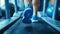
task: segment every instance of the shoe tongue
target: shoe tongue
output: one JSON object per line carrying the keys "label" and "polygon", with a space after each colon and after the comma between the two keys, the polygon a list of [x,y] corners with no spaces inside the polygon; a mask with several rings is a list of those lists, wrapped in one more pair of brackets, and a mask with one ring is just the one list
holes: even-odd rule
{"label": "shoe tongue", "polygon": [[29,4],[24,7],[26,8],[31,8],[31,6]]}

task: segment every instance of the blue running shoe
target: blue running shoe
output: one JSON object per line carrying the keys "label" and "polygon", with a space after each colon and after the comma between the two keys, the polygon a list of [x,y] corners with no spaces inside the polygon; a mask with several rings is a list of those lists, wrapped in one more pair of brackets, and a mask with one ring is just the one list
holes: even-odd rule
{"label": "blue running shoe", "polygon": [[24,18],[31,19],[33,14],[33,11],[31,7],[29,6],[27,6],[24,11]]}
{"label": "blue running shoe", "polygon": [[32,20],[31,18],[32,22],[37,22],[38,20],[38,16],[36,16],[38,15],[32,16]]}

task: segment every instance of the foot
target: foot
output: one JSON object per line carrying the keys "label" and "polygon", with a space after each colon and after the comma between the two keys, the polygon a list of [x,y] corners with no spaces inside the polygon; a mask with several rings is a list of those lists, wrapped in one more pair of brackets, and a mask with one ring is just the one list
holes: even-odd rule
{"label": "foot", "polygon": [[32,16],[32,20],[31,18],[32,22],[37,22],[38,20],[38,16]]}
{"label": "foot", "polygon": [[24,18],[31,19],[33,14],[33,12],[32,8],[29,7],[31,6],[27,6],[24,11]]}

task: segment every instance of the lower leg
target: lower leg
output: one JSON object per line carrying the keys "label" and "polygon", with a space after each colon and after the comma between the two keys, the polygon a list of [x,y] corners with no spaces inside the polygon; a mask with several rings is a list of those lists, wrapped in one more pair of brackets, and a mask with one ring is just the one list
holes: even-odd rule
{"label": "lower leg", "polygon": [[31,0],[24,0],[25,7],[30,4]]}
{"label": "lower leg", "polygon": [[54,0],[51,0],[51,4],[54,5]]}
{"label": "lower leg", "polygon": [[[38,6],[40,1],[41,0],[33,0],[33,16],[35,16],[37,17]],[[33,18],[34,18],[35,17],[33,17]]]}

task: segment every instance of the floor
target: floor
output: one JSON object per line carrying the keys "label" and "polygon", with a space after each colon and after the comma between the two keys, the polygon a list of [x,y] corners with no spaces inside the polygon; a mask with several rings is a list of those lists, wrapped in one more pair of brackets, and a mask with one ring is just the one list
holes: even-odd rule
{"label": "floor", "polygon": [[56,20],[57,19],[52,19],[49,17],[41,17],[44,21],[55,29],[59,32],[60,32],[60,21]]}
{"label": "floor", "polygon": [[0,19],[0,30],[2,30],[8,25],[17,20],[18,21],[17,19],[21,17],[20,16],[22,12],[17,12],[19,13],[16,13],[13,15],[14,16],[9,19]]}
{"label": "floor", "polygon": [[20,18],[17,22],[6,31],[2,34],[58,34],[58,32],[57,32],[48,25],[41,19],[39,20],[42,22],[37,21],[39,22],[37,23],[38,22],[29,24],[22,23],[22,19]]}

